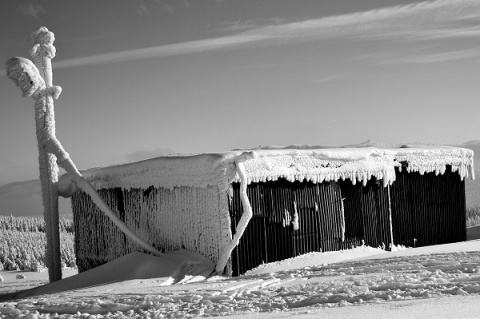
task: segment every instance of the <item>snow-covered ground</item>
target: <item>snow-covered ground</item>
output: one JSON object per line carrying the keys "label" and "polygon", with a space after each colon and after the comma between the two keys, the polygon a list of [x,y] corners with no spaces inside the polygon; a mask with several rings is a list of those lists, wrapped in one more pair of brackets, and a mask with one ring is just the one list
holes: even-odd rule
{"label": "snow-covered ground", "polygon": [[[161,258],[137,253],[126,256],[103,266],[41,287],[1,296],[0,313],[2,318],[185,318],[193,317],[224,316],[231,318],[285,318],[294,316],[298,318],[386,318],[480,318],[480,227],[469,228],[469,241],[465,242],[386,252],[371,247],[359,247],[347,251],[323,253],[312,253],[284,261],[263,265],[240,277],[228,278],[216,276],[204,279],[213,268],[212,264],[197,255],[186,252],[179,252]],[[18,283],[23,281],[26,289],[29,284],[38,285],[41,281],[33,282],[27,272],[27,279],[11,279]],[[0,286],[7,287],[9,283],[8,277]],[[12,284],[9,289],[21,289],[19,285]]]}

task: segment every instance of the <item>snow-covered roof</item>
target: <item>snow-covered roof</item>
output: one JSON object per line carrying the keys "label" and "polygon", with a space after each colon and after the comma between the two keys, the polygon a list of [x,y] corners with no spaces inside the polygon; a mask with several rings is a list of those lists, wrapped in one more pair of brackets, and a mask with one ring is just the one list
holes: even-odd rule
{"label": "snow-covered roof", "polygon": [[395,167],[401,168],[401,163],[406,163],[407,171],[412,172],[444,174],[448,164],[462,179],[470,175],[474,178],[473,151],[464,148],[418,144],[398,145],[382,145],[360,144],[351,146],[330,148],[319,146],[310,146],[268,147],[246,150],[237,150],[220,153],[171,155],[130,163],[82,171],[83,176],[98,189],[116,187],[127,188],[147,188],[151,186],[171,189],[182,186],[193,187],[217,186],[226,190],[231,182],[239,181],[236,163],[243,161],[248,183],[275,180],[282,178],[292,181],[311,181],[317,183],[350,179],[353,183],[360,182],[365,183],[373,177],[383,181],[384,185],[391,184],[395,181]]}

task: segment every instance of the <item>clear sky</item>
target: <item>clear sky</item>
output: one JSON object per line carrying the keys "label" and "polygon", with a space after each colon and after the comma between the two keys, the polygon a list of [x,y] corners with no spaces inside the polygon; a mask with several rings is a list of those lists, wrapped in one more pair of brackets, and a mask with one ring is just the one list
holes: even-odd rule
{"label": "clear sky", "polygon": [[[63,93],[55,103],[57,136],[75,163],[81,169],[127,162],[173,152],[187,153],[212,152],[269,145],[311,144],[332,146],[359,143],[364,141],[393,142],[461,143],[480,138],[480,0],[440,0],[427,2],[390,0],[184,0],[124,0],[80,1],[64,0],[34,1],[3,0],[0,15],[0,62],[17,55],[27,57],[31,45],[30,34],[42,25],[55,33],[57,54],[54,60],[54,84],[63,87]],[[38,169],[33,100],[21,97],[21,92],[5,75],[4,67],[0,65],[0,184],[38,178]]]}

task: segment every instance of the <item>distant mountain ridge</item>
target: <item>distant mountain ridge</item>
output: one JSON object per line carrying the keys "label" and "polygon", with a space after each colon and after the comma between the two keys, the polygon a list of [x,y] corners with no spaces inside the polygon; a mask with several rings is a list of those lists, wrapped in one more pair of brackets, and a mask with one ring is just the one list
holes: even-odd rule
{"label": "distant mountain ridge", "polygon": [[[43,216],[43,207],[40,180],[29,180],[31,181],[9,183],[0,187],[0,215],[4,215],[8,216],[11,215],[16,217],[23,216]],[[68,200],[60,197],[59,200],[59,214],[63,216],[72,216],[72,212],[69,198]]]}
{"label": "distant mountain ridge", "polygon": [[[41,187],[39,179],[22,182],[16,182],[0,186],[0,215],[27,216],[43,216],[43,207],[41,193]],[[480,206],[480,140],[474,140],[461,144],[452,146],[467,148],[473,150],[475,154],[474,161],[476,180],[466,179],[466,198],[467,206]],[[59,214],[65,216],[72,216],[72,212],[70,200],[59,197]]]}
{"label": "distant mountain ridge", "polygon": [[478,145],[476,146],[480,145],[480,140],[474,140],[467,142],[463,144],[461,144],[465,146],[470,145],[474,145],[472,146]]}

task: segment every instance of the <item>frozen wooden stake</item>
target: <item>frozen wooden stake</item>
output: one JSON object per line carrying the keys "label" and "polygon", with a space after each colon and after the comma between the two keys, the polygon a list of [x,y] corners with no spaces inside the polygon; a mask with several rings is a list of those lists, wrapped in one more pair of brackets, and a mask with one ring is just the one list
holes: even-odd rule
{"label": "frozen wooden stake", "polygon": [[39,161],[40,177],[42,188],[42,198],[44,207],[45,229],[47,242],[46,255],[46,263],[49,270],[49,282],[60,280],[62,276],[60,253],[58,200],[57,184],[58,180],[58,168],[55,155],[47,151],[46,142],[51,136],[55,136],[53,97],[58,98],[61,91],[61,87],[52,87],[52,77],[51,60],[55,55],[54,34],[44,27],[42,27],[32,34],[33,46],[31,54],[36,66],[30,60],[22,58],[14,58],[7,61],[7,76],[13,80],[22,90],[24,96],[32,96],[35,100],[35,111],[36,129],[39,152]]}
{"label": "frozen wooden stake", "polygon": [[131,239],[146,250],[157,255],[163,254],[143,241],[116,216],[92,186],[84,179],[55,135],[55,128],[53,98],[57,99],[61,92],[61,88],[57,86],[52,86],[52,75],[51,60],[55,55],[55,47],[53,46],[54,34],[44,27],[42,27],[31,35],[34,43],[31,53],[36,65],[26,58],[18,57],[9,59],[6,64],[8,77],[13,80],[16,85],[20,87],[24,96],[33,97],[35,101],[35,111],[37,138],[39,151],[40,178],[42,185],[42,195],[46,225],[45,229],[47,238],[46,261],[49,272],[49,278],[50,282],[62,279],[59,230],[58,197],[59,193],[58,184],[58,168],[57,164],[68,172],[67,184],[62,191],[62,196],[67,197],[76,191],[77,186],[87,193],[102,211]]}

